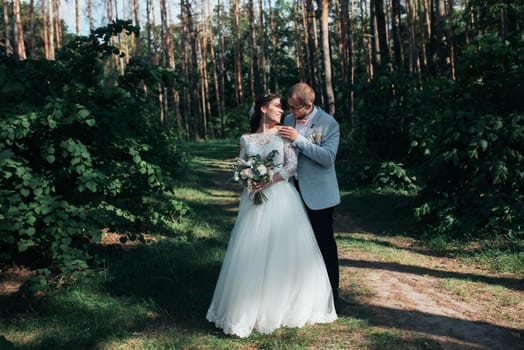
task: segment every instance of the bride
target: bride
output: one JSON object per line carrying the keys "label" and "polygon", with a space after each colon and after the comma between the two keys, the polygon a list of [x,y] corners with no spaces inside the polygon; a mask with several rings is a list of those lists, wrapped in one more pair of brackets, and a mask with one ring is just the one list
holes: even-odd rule
{"label": "bride", "polygon": [[301,327],[307,324],[332,322],[337,318],[328,275],[304,207],[296,188],[288,180],[296,171],[297,155],[290,142],[281,138],[277,133],[283,111],[280,97],[275,94],[267,94],[256,100],[254,114],[251,120],[251,133],[240,137],[240,158],[244,159],[257,154],[264,157],[274,150],[278,151],[274,164],[279,164],[274,170],[272,181],[257,184],[256,191],[262,191],[268,199],[262,204],[256,206],[246,188],[242,193],[236,222],[232,230],[227,250],[207,315],[207,319],[228,334],[246,337],[253,331],[268,334],[280,327]]}

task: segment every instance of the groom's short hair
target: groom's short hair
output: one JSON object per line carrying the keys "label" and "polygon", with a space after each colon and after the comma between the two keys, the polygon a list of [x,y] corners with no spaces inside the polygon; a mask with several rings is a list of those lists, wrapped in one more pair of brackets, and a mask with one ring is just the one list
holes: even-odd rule
{"label": "groom's short hair", "polygon": [[309,104],[309,103],[313,104],[315,101],[315,92],[311,86],[304,82],[300,82],[292,86],[288,94],[288,98],[293,98],[299,101],[304,104]]}

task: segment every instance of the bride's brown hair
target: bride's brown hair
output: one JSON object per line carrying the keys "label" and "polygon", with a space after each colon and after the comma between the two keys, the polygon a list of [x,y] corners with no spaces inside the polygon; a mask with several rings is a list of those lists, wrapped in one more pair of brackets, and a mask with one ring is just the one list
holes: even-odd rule
{"label": "bride's brown hair", "polygon": [[262,115],[261,107],[266,106],[273,100],[281,97],[277,94],[273,93],[266,93],[265,95],[261,96],[256,99],[254,108],[254,112],[250,120],[250,130],[252,133],[256,132],[260,124],[261,119]]}

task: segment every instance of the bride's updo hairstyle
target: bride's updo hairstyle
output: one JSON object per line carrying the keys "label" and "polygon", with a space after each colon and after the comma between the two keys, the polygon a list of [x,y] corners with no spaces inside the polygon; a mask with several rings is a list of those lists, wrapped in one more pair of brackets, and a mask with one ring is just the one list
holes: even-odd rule
{"label": "bride's updo hairstyle", "polygon": [[252,133],[256,132],[259,127],[261,119],[263,114],[260,107],[266,106],[273,100],[281,97],[277,94],[273,93],[267,93],[264,95],[259,97],[255,100],[254,111],[253,115],[251,115],[250,122],[250,130]]}

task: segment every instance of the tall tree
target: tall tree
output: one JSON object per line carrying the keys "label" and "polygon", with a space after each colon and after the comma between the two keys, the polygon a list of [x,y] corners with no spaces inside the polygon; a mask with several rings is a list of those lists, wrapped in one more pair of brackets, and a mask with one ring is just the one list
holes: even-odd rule
{"label": "tall tree", "polygon": [[[132,0],[132,22],[134,26],[140,27],[140,13],[139,0]],[[140,56],[142,52],[141,51],[141,44],[139,38],[135,38],[135,32],[131,33],[131,40],[134,53],[133,54],[137,56]]]}
{"label": "tall tree", "polygon": [[392,0],[392,26],[393,48],[395,66],[400,69],[403,68],[404,63],[404,59],[402,46],[401,31],[401,11],[400,0]]}
{"label": "tall tree", "polygon": [[406,13],[408,25],[408,49],[409,53],[408,55],[409,67],[408,67],[410,74],[412,74],[417,71],[420,72],[420,60],[417,47],[416,26],[416,1],[408,0],[406,3]]}
{"label": "tall tree", "polygon": [[[296,0],[293,4],[293,18],[295,33],[294,31],[295,39],[295,63],[298,74],[298,78],[301,82],[306,80],[305,75],[306,77],[303,60],[303,54],[302,50],[303,46],[303,30],[301,30],[300,19],[305,18],[303,15],[303,11],[299,10],[299,5],[302,4],[301,0]],[[308,36],[304,34],[304,41],[306,41],[306,54],[308,49],[308,44],[307,42]]]}
{"label": "tall tree", "polygon": [[444,23],[445,11],[445,5],[444,0],[431,0],[431,8],[430,6],[431,14],[431,27],[430,46],[431,50],[430,61],[430,71],[433,75],[439,73],[445,69],[447,56],[446,56]]}
{"label": "tall tree", "polygon": [[277,64],[278,64],[277,56],[279,51],[278,47],[278,43],[276,30],[276,26],[274,17],[275,15],[271,4],[271,0],[268,0],[268,7],[270,24],[271,36],[271,54],[270,75],[270,84],[272,91],[277,92],[279,88],[279,80]]}
{"label": "tall tree", "polygon": [[[211,65],[213,74],[213,78],[215,97],[215,101],[218,111],[220,123],[220,137],[225,139],[225,102],[223,96],[224,86],[223,57],[223,41],[224,43],[222,28],[222,6],[220,0],[218,2],[216,7],[217,11],[217,29],[218,38],[219,58],[217,61],[215,50],[214,40],[215,34],[213,31],[213,19],[214,17],[213,12],[210,7],[210,1],[208,0],[207,2],[209,17],[208,19],[209,23],[209,45],[211,60]],[[220,72],[220,78],[218,73],[218,72]]]}
{"label": "tall tree", "polygon": [[313,3],[313,0],[306,0],[305,9],[306,10],[304,18],[306,22],[305,25],[305,34],[307,38],[306,41],[308,45],[308,51],[307,49],[308,59],[308,72],[309,84],[317,91],[321,91],[317,88],[316,73],[316,53],[318,45],[317,37],[317,33],[315,23],[315,11]]}
{"label": "tall tree", "polygon": [[168,40],[169,42],[168,33],[168,26],[167,15],[166,0],[159,0],[160,6],[160,18],[161,22],[160,27],[160,42],[161,60],[161,64],[163,67],[167,67],[168,57],[167,59],[168,51]]}
{"label": "tall tree", "polygon": [[75,32],[78,37],[80,34],[79,17],[79,0],[75,0]]}
{"label": "tall tree", "polygon": [[54,27],[55,29],[54,23],[53,0],[42,0],[47,2],[47,15],[46,13],[48,20],[48,46],[49,44],[48,53],[49,57],[47,58],[50,60],[54,60],[55,58],[55,38]]}
{"label": "tall tree", "polygon": [[187,37],[187,44],[184,51],[190,51],[186,55],[187,62],[186,66],[186,78],[189,84],[189,93],[187,97],[187,102],[186,106],[190,111],[187,117],[191,116],[189,124],[191,138],[196,142],[200,141],[200,132],[202,111],[201,111],[199,102],[200,100],[200,95],[198,89],[198,71],[197,48],[197,41],[196,30],[193,15],[193,11],[189,0],[182,0],[183,6],[183,16],[185,24],[185,34]]}
{"label": "tall tree", "polygon": [[15,48],[16,56],[18,60],[25,60],[26,56],[23,31],[20,12],[20,4],[19,0],[13,0],[13,9],[14,27],[13,25],[14,32]]}
{"label": "tall tree", "polygon": [[340,26],[339,34],[340,38],[340,61],[342,81],[343,85],[348,90],[349,109],[349,113],[346,113],[346,120],[351,129],[352,123],[352,113],[354,109],[354,91],[353,87],[354,81],[354,65],[355,63],[353,42],[354,32],[354,24],[353,20],[354,16],[354,0],[341,0],[338,14]]}
{"label": "tall tree", "polygon": [[60,15],[60,0],[53,0],[53,11],[55,18],[54,22],[55,26],[54,31],[55,31],[56,39],[56,48],[58,49],[62,47],[62,28],[61,23],[62,21]]}
{"label": "tall tree", "polygon": [[371,9],[375,12],[372,12],[372,22],[374,27],[375,45],[375,63],[377,66],[381,66],[385,64],[389,61],[388,54],[388,50],[386,30],[386,20],[384,11],[383,0],[372,0]]}
{"label": "tall tree", "polygon": [[[446,32],[446,36],[448,40],[449,50],[449,59],[451,75],[451,79],[456,80],[456,61],[455,63],[456,57],[455,36],[453,24],[449,23]],[[448,0],[447,15],[448,18],[451,19],[453,15],[453,2],[450,0]]]}
{"label": "tall tree", "polygon": [[266,57],[266,47],[265,43],[266,29],[265,31],[266,25],[264,19],[264,12],[263,7],[262,0],[258,0],[259,20],[259,52],[262,87],[261,87],[264,92],[267,91],[268,86],[267,82]]}
{"label": "tall tree", "polygon": [[36,35],[35,30],[35,15],[34,0],[30,0],[29,6],[30,28],[30,34],[29,32],[30,38],[30,49],[29,47],[30,55],[31,59],[36,59],[37,55],[36,54],[36,46],[35,39]]}
{"label": "tall tree", "polygon": [[11,49],[10,39],[9,20],[9,5],[7,1],[8,0],[2,0],[3,16],[4,37],[4,41],[5,55],[7,56],[11,55],[12,50]]}
{"label": "tall tree", "polygon": [[94,26],[93,14],[92,1],[94,0],[87,0],[87,12],[89,24],[89,28],[90,32],[94,31],[95,27]]}
{"label": "tall tree", "polygon": [[254,11],[254,7],[253,0],[248,0],[248,17],[250,25],[250,41],[251,63],[251,77],[250,75],[251,95],[253,101],[256,96],[262,93],[262,87],[260,79],[259,60],[259,55],[257,41],[257,36],[255,24]]}
{"label": "tall tree", "polygon": [[325,108],[331,115],[335,115],[335,99],[332,78],[332,69],[330,48],[329,35],[329,24],[328,19],[329,5],[328,0],[318,0],[318,4],[320,11],[320,26],[322,49],[324,72],[323,74],[324,78],[324,89],[326,96],[326,104]]}
{"label": "tall tree", "polygon": [[234,56],[235,78],[235,82],[236,92],[235,96],[237,105],[241,104],[243,101],[242,69],[242,55],[241,51],[240,30],[239,18],[240,14],[239,5],[239,0],[233,0],[233,11],[234,13],[232,17],[233,23],[232,23],[234,39]]}

